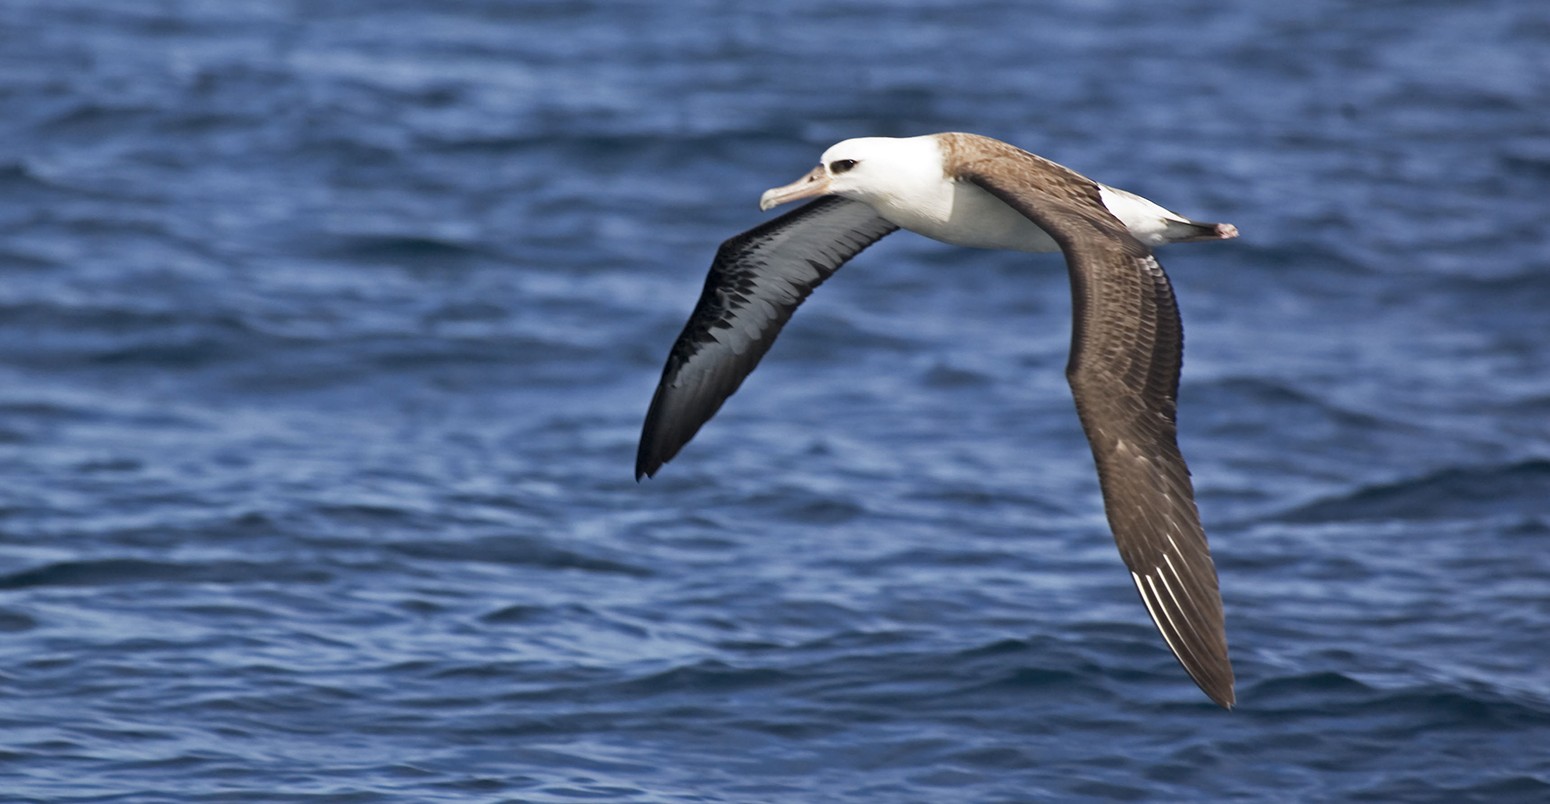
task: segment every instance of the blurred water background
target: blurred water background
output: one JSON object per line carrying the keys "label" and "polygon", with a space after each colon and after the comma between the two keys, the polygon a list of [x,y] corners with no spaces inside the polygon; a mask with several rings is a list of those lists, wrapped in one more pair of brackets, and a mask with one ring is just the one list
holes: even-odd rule
{"label": "blurred water background", "polygon": [[[1003,802],[1065,799],[1469,801],[1550,799],[1550,50],[1550,4],[1518,0],[1261,3],[965,0],[725,2],[0,0],[0,798],[19,801]],[[1113,549],[1064,379],[1070,295],[1060,258],[958,250],[903,233],[870,250],[815,295],[738,397],[656,481],[632,481],[633,442],[663,360],[721,240],[759,222],[758,193],[799,176],[840,138],[948,130],[995,135],[1193,216],[1236,223],[1242,240],[1164,250],[1188,331],[1179,421],[1219,569],[1240,685],[1237,711],[1214,708],[1167,655]]]}

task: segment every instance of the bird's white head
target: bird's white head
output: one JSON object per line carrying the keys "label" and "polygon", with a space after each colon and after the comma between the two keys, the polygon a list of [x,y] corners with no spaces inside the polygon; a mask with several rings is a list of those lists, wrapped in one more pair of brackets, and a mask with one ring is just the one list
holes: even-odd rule
{"label": "bird's white head", "polygon": [[824,195],[837,195],[879,208],[907,204],[912,200],[931,197],[945,184],[941,150],[934,135],[908,138],[869,137],[845,140],[831,147],[822,155],[820,164],[806,175],[791,184],[766,191],[761,198],[761,209],[767,210],[784,203]]}

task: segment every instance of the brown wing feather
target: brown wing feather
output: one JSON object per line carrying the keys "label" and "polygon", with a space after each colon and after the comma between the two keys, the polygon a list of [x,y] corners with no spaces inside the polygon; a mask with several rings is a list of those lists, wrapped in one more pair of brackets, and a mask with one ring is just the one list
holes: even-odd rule
{"label": "brown wing feather", "polygon": [[1074,172],[999,141],[953,134],[946,145],[959,156],[958,179],[975,182],[1049,232],[1066,255],[1073,289],[1073,340],[1067,372],[1082,423],[1094,453],[1108,519],[1121,555],[1151,617],[1180,663],[1208,696],[1225,708],[1234,704],[1233,680],[1216,573],[1197,511],[1188,469],[1177,445],[1175,415],[1183,343],[1182,328],[1171,285],[1159,262],[1099,202],[1097,185]]}

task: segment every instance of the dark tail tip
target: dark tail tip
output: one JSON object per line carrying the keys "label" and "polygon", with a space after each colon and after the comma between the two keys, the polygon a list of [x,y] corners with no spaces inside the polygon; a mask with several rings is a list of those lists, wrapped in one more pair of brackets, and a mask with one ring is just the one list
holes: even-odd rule
{"label": "dark tail tip", "polygon": [[1186,243],[1232,239],[1238,237],[1239,233],[1237,227],[1229,223],[1212,223],[1192,221],[1174,221],[1168,223],[1168,230],[1165,236],[1168,243]]}

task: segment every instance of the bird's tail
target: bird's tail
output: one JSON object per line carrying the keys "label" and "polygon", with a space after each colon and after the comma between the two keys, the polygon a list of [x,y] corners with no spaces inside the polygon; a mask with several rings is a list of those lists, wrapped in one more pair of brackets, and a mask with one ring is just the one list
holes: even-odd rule
{"label": "bird's tail", "polygon": [[1165,221],[1165,237],[1169,243],[1180,243],[1230,239],[1238,237],[1238,231],[1235,226],[1229,223],[1208,223],[1184,219]]}

